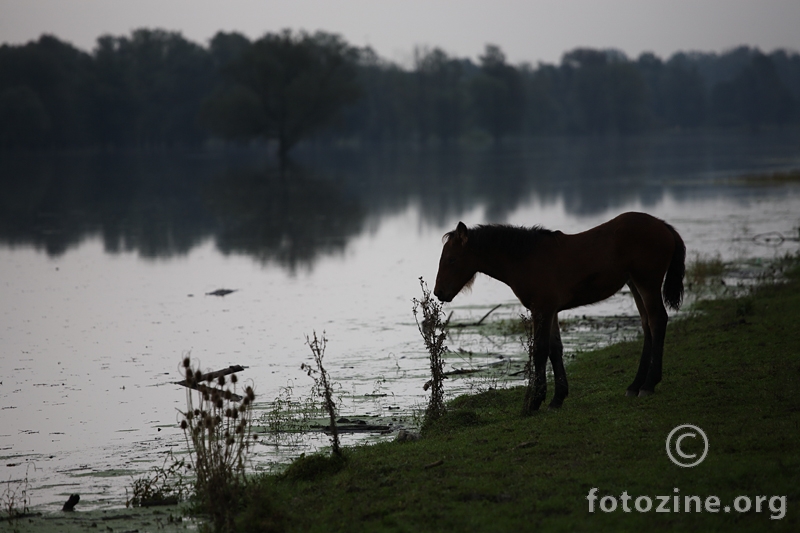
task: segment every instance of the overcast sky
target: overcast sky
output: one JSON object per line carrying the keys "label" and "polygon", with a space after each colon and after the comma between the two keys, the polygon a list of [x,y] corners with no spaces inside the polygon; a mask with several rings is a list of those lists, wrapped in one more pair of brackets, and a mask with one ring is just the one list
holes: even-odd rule
{"label": "overcast sky", "polygon": [[286,28],[338,33],[355,46],[371,45],[385,59],[409,64],[415,46],[440,47],[453,56],[477,58],[487,43],[500,45],[511,62],[558,62],[563,52],[581,46],[620,49],[633,58],[647,50],[665,58],[678,50],[723,51],[744,43],[768,51],[783,47],[800,52],[800,0],[281,0],[0,0],[0,42],[18,44],[37,38],[45,32],[90,51],[101,34],[123,35],[142,27],[179,31],[188,39],[204,44],[218,31],[239,31],[252,38]]}

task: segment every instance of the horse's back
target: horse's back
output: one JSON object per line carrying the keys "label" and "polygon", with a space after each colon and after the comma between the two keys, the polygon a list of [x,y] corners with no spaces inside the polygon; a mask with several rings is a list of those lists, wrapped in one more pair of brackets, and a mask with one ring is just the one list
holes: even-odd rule
{"label": "horse's back", "polygon": [[632,276],[640,276],[655,277],[662,281],[670,262],[676,245],[672,230],[668,224],[662,220],[645,213],[629,212],[620,215],[606,223],[612,231],[609,238],[619,265],[629,270]]}
{"label": "horse's back", "polygon": [[631,279],[637,280],[660,287],[668,268],[674,249],[674,241],[668,225],[659,219],[643,213],[630,212],[622,214],[611,220],[581,233],[563,236],[559,241],[558,252],[554,254],[551,273],[553,283],[560,287],[559,308],[565,309],[597,302],[612,295]]}

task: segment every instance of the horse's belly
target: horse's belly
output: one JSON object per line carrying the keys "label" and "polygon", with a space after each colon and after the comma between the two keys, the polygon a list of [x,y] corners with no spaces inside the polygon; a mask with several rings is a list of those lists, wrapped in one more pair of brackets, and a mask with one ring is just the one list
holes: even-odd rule
{"label": "horse's belly", "polygon": [[563,310],[570,309],[599,302],[612,296],[624,286],[626,279],[603,279],[598,275],[593,275],[583,280],[570,292],[571,297],[564,302],[559,306],[559,310]]}

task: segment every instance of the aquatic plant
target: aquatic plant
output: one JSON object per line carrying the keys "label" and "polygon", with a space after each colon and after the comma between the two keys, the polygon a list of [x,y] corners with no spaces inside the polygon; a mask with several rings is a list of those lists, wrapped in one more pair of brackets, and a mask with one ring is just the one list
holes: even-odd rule
{"label": "aquatic plant", "polygon": [[187,485],[184,473],[187,470],[185,460],[176,458],[170,450],[162,466],[155,466],[147,473],[142,475],[134,480],[132,486],[132,496],[126,500],[126,507],[147,507],[153,505],[173,504],[183,500],[191,490]]}
{"label": "aquatic plant", "polygon": [[696,255],[693,259],[688,262],[686,269],[686,276],[687,284],[689,289],[698,292],[709,285],[713,282],[719,284],[722,277],[726,270],[726,266],[719,255],[712,257],[703,257]]}
{"label": "aquatic plant", "polygon": [[25,478],[21,480],[9,480],[6,484],[6,488],[0,496],[0,505],[7,521],[19,519],[29,514],[30,498],[30,488],[28,480],[28,470],[33,463],[28,463],[26,470]]}
{"label": "aquatic plant", "polygon": [[[441,304],[431,297],[431,293],[422,277],[419,277],[420,285],[423,295],[421,299],[412,299],[415,320],[429,355],[431,378],[425,385],[425,390],[430,389],[431,395],[424,415],[423,428],[430,423],[442,416],[445,410],[443,381],[445,377],[444,372],[444,356],[449,351],[445,343],[449,318],[445,318]],[[423,314],[420,322],[419,313]]]}
{"label": "aquatic plant", "polygon": [[312,398],[296,398],[294,392],[294,387],[290,384],[280,388],[278,394],[271,404],[271,408],[262,414],[259,420],[260,424],[266,426],[272,443],[277,444],[283,442],[295,443],[302,438],[300,434],[308,430],[312,418],[318,411],[318,406]]}
{"label": "aquatic plant", "polygon": [[187,387],[187,411],[181,412],[182,418],[180,425],[184,432],[189,452],[190,466],[195,474],[195,494],[200,510],[210,515],[215,531],[234,531],[234,517],[242,501],[246,484],[245,468],[250,450],[256,439],[252,432],[252,416],[255,394],[252,386],[245,386],[243,397],[236,393],[238,380],[235,374],[230,375],[229,380],[218,372],[204,374],[192,368],[190,357],[186,356],[183,361]]}
{"label": "aquatic plant", "polygon": [[301,364],[301,369],[305,371],[307,375],[314,380],[314,386],[312,392],[312,396],[321,398],[322,407],[328,415],[330,423],[329,428],[331,435],[331,441],[332,451],[334,455],[341,457],[341,453],[338,430],[336,423],[337,406],[334,400],[333,384],[323,366],[323,360],[327,342],[324,331],[319,339],[314,331],[311,338],[306,335],[306,343],[311,350],[314,358],[315,368],[305,363]]}

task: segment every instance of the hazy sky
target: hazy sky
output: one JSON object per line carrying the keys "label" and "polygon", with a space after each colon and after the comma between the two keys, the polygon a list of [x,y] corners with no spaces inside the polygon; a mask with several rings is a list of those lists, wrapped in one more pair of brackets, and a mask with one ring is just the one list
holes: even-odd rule
{"label": "hazy sky", "polygon": [[501,46],[511,62],[558,62],[563,52],[579,46],[620,49],[632,57],[649,50],[664,58],[679,50],[722,51],[741,44],[756,46],[767,52],[779,47],[800,51],[800,0],[339,0],[0,0],[0,42],[18,44],[37,38],[43,33],[53,34],[89,51],[100,34],[122,35],[141,27],[177,30],[191,40],[205,44],[217,30],[242,32],[252,38],[285,28],[337,32],[353,45],[370,45],[384,58],[409,64],[415,45],[440,47],[453,56],[476,58],[488,42]]}

